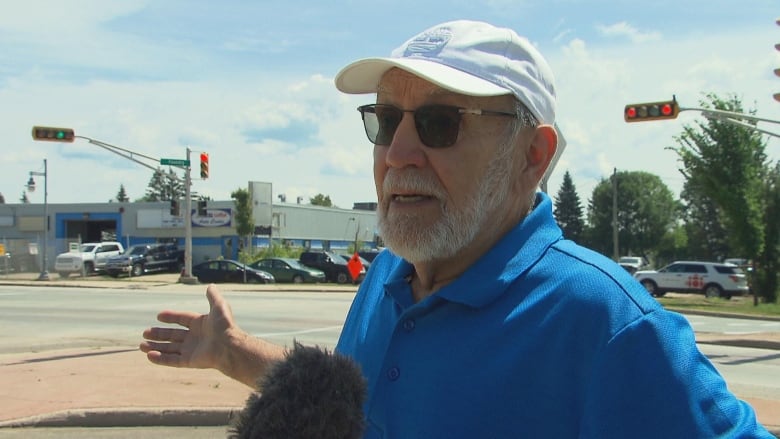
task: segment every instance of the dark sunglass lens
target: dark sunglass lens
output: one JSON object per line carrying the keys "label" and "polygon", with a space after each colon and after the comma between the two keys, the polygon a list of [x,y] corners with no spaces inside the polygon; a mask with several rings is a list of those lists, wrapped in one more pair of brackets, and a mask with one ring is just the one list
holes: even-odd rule
{"label": "dark sunglass lens", "polygon": [[402,111],[390,105],[368,105],[359,108],[362,114],[365,129],[368,139],[373,143],[379,145],[389,145],[392,141],[393,137],[402,117]]}
{"label": "dark sunglass lens", "polygon": [[415,114],[415,124],[422,143],[431,148],[446,147],[453,145],[457,140],[460,124],[461,115],[457,107],[445,106],[428,106],[418,108]]}

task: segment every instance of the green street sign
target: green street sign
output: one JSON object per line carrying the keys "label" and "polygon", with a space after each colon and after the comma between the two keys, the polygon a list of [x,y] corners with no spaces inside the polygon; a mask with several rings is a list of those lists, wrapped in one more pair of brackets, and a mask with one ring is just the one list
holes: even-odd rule
{"label": "green street sign", "polygon": [[178,159],[164,158],[160,159],[160,165],[179,166],[186,167],[190,166],[190,161],[185,159]]}

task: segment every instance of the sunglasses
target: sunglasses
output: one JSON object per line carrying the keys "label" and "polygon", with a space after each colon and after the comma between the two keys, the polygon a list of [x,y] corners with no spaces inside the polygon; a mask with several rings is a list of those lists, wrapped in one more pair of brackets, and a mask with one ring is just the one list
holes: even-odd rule
{"label": "sunglasses", "polygon": [[462,115],[467,114],[482,116],[491,116],[518,117],[515,113],[463,108],[449,105],[430,105],[422,106],[414,110],[404,110],[389,104],[371,104],[361,106],[356,109],[361,113],[366,134],[370,142],[376,145],[390,145],[397,129],[405,113],[412,113],[419,138],[424,145],[431,148],[443,148],[451,146],[457,141]]}

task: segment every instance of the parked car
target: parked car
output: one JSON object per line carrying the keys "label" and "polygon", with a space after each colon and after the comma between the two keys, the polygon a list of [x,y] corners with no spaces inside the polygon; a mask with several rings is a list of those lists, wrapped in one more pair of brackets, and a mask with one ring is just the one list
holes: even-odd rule
{"label": "parked car", "polygon": [[374,249],[372,250],[364,251],[360,251],[358,252],[359,256],[360,256],[370,262],[373,262],[374,258],[382,251],[378,249]]}
{"label": "parked car", "polygon": [[633,256],[624,256],[619,258],[618,263],[623,268],[627,271],[632,274],[646,267],[647,263],[643,257]]}
{"label": "parked car", "polygon": [[72,251],[60,254],[55,258],[55,270],[61,277],[66,278],[72,273],[82,273],[89,275],[104,269],[109,258],[118,255],[124,251],[122,244],[118,242],[109,241],[107,242],[84,243],[79,246],[78,251]]}
{"label": "parked car", "polygon": [[365,266],[357,278],[353,280],[346,261],[337,254],[327,251],[304,251],[300,256],[299,260],[304,265],[321,270],[325,272],[327,280],[341,284],[350,282],[357,283],[361,282],[365,276]]}
{"label": "parked car", "polygon": [[252,268],[244,264],[234,260],[211,260],[199,264],[193,267],[192,274],[202,283],[222,283],[226,282],[235,283],[259,283],[266,284],[275,282],[274,278],[270,273]]}
{"label": "parked car", "polygon": [[753,271],[752,261],[748,259],[742,258],[726,258],[723,262],[727,264],[732,264],[737,266],[741,268],[744,272],[748,273]]}
{"label": "parked car", "polygon": [[656,271],[652,270],[641,270],[634,273],[634,277],[646,288],[648,292],[657,297],[663,297],[667,292],[696,293],[703,293],[708,297],[721,297],[728,299],[736,295],[746,295],[749,291],[748,284],[745,273],[738,267],[732,264],[692,261],[676,261]]}
{"label": "parked car", "polygon": [[266,258],[251,263],[250,267],[267,272],[273,275],[276,282],[309,283],[326,282],[326,274],[321,270],[309,267],[304,265],[297,260],[292,258]]}
{"label": "parked car", "polygon": [[[359,255],[359,259],[366,271],[370,268],[371,262]],[[353,255],[349,255],[341,254],[339,256],[347,262],[349,262]]]}
{"label": "parked car", "polygon": [[126,274],[132,276],[139,276],[145,273],[161,271],[177,272],[181,272],[184,265],[184,250],[177,247],[177,245],[168,243],[153,243],[149,244],[141,244],[132,246],[120,255],[109,258],[105,266],[105,270],[111,277],[117,277],[121,274]]}

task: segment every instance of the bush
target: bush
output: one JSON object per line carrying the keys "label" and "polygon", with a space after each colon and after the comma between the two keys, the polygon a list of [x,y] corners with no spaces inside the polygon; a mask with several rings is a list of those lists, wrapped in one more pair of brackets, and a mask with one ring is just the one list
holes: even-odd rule
{"label": "bush", "polygon": [[257,249],[256,248],[252,254],[245,250],[239,251],[239,261],[247,264],[251,264],[256,261],[261,259],[273,257],[286,258],[292,258],[297,260],[304,249],[300,247],[284,245],[277,242],[274,242],[268,247]]}

